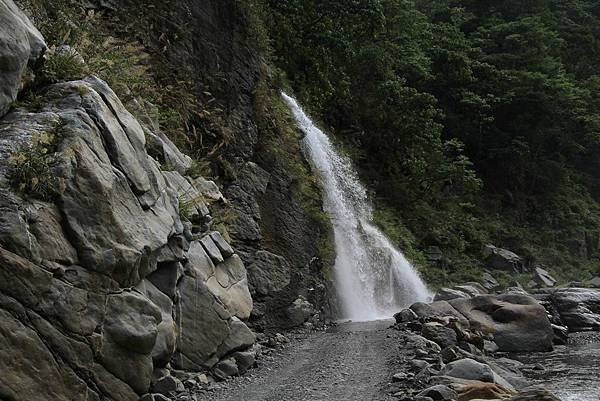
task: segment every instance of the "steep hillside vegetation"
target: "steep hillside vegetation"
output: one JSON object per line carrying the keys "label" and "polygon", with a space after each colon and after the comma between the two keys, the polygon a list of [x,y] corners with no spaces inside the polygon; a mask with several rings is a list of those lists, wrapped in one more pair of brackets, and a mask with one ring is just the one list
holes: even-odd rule
{"label": "steep hillside vegetation", "polygon": [[363,178],[377,198],[377,220],[422,269],[429,283],[464,280],[480,274],[483,267],[481,249],[487,242],[506,247],[522,255],[528,267],[543,263],[564,279],[584,279],[600,271],[599,145],[600,121],[599,107],[600,81],[596,68],[600,60],[600,9],[597,2],[581,0],[560,1],[542,0],[523,2],[452,0],[355,0],[351,1],[253,0],[254,9],[269,29],[272,62],[284,72],[296,94],[335,136],[360,167]]}
{"label": "steep hillside vegetation", "polygon": [[[167,136],[194,160],[190,175],[209,177],[218,181],[228,202],[227,207],[214,207],[214,226],[233,244],[248,267],[253,295],[257,302],[252,319],[257,327],[290,326],[302,323],[289,318],[288,307],[298,299],[307,299],[319,308],[328,309],[328,269],[332,261],[330,228],[321,210],[320,190],[299,148],[300,135],[291,122],[288,110],[282,105],[270,66],[263,57],[266,41],[264,27],[246,3],[236,1],[180,2],[172,4],[166,2],[127,0],[82,2],[77,0],[23,0],[19,3],[25,8],[45,36],[50,48],[43,72],[34,84],[19,97],[22,104],[39,102],[39,88],[49,83],[79,78],[92,73],[107,81],[136,117]],[[167,169],[169,163],[150,147],[150,151]],[[268,281],[261,289],[254,288],[253,281]],[[77,54],[60,51],[64,45],[70,46]],[[75,62],[80,55],[87,63],[83,66]]]}

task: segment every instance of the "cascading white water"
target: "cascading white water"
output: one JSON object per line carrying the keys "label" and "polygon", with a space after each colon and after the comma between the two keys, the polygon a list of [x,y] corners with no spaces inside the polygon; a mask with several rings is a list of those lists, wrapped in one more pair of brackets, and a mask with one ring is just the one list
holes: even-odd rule
{"label": "cascading white water", "polygon": [[321,177],[324,193],[324,207],[331,219],[334,229],[336,256],[334,267],[337,291],[342,303],[344,318],[363,321],[390,317],[404,307],[418,301],[425,301],[431,295],[417,273],[401,252],[394,247],[390,241],[372,222],[372,210],[365,187],[361,184],[350,160],[336,152],[330,140],[311,120],[293,98],[283,93],[283,97],[291,109],[300,128],[305,134],[303,142],[308,158]]}

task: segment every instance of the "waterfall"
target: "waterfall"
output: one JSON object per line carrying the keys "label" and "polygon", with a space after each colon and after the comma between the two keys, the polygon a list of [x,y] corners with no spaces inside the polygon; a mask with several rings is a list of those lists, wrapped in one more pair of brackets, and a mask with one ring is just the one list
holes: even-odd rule
{"label": "waterfall", "polygon": [[336,152],[330,140],[311,120],[293,98],[283,93],[282,96],[291,109],[298,124],[305,135],[303,142],[304,149],[313,167],[320,174],[324,195],[324,208],[330,217],[334,230],[336,257],[334,269],[337,292],[342,304],[344,318],[360,321],[372,320],[391,317],[395,313],[414,302],[427,300],[431,295],[415,270],[400,251],[393,246],[391,242],[374,224],[372,218],[372,208],[369,202],[366,189],[360,182],[350,160],[346,157]]}

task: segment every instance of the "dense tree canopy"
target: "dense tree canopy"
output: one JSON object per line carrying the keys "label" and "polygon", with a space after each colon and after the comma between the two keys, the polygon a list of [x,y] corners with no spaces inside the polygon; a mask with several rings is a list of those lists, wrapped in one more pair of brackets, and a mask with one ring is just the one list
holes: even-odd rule
{"label": "dense tree canopy", "polygon": [[325,125],[356,160],[365,181],[375,193],[382,224],[402,222],[413,235],[398,235],[398,241],[415,250],[414,257],[431,245],[442,247],[459,271],[478,266],[474,259],[484,241],[498,241],[542,262],[557,267],[561,264],[598,271],[597,244],[589,239],[600,231],[600,88],[600,3],[589,0],[531,0],[523,2],[488,0],[259,0],[270,35],[273,63],[283,71],[296,94]]}

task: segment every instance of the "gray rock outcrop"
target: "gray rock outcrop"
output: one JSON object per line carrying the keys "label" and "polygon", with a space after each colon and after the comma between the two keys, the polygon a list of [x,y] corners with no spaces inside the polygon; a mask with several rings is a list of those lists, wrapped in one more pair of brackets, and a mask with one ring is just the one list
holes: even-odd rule
{"label": "gray rock outcrop", "polygon": [[[470,298],[457,298],[446,301],[437,301],[430,304],[420,303],[413,304],[410,308],[419,318],[428,321],[441,322],[454,328],[458,337],[474,337],[463,331],[472,332],[480,332],[487,335],[492,335],[500,351],[516,352],[523,351],[546,351],[552,349],[554,334],[545,309],[538,301],[528,295],[518,294],[502,294],[497,296],[489,295],[483,295]],[[432,325],[432,334],[441,335],[442,331],[438,326]],[[450,324],[455,320],[458,324]],[[435,327],[439,328],[434,332]]]}
{"label": "gray rock outcrop", "polygon": [[37,64],[46,49],[46,44],[41,34],[33,25],[25,14],[14,4],[13,0],[0,0],[0,7],[0,117],[6,114],[11,104],[16,98],[18,93],[22,87],[22,81],[27,67]]}
{"label": "gray rock outcrop", "polygon": [[560,314],[560,318],[565,325],[572,331],[600,330],[600,289],[586,288],[562,288],[556,290],[551,296],[551,301]]}
{"label": "gray rock outcrop", "polygon": [[487,294],[488,292],[485,287],[478,283],[473,282],[460,285],[458,285],[451,288],[442,288],[436,293],[434,297],[434,301],[446,301],[457,298],[468,298],[473,297],[479,295]]}
{"label": "gray rock outcrop", "polygon": [[[162,171],[158,162],[147,154],[145,130],[103,81],[91,76],[84,80],[53,85],[47,89],[47,103],[37,112],[14,109],[0,121],[0,265],[0,346],[5,352],[0,353],[0,394],[2,398],[37,400],[135,400],[149,391],[153,370],[172,364],[194,370],[211,367],[221,359],[251,347],[256,338],[243,321],[249,317],[253,306],[248,287],[245,267],[233,250],[216,232],[202,231],[210,217],[207,205],[198,197],[192,180],[175,171]],[[36,137],[53,132],[50,173],[56,179],[51,202],[36,199],[34,194],[24,194],[12,186],[10,156],[36,145]],[[186,195],[186,214],[181,209],[182,190]],[[170,146],[164,152],[175,152]]]}
{"label": "gray rock outcrop", "polygon": [[554,335],[545,309],[534,299],[527,295],[513,294],[504,294],[496,296],[479,296],[468,299],[456,299],[448,301],[454,308],[468,319],[471,329],[487,333],[493,334],[495,342],[501,351],[517,352],[522,351],[547,351],[552,349],[552,340]]}
{"label": "gray rock outcrop", "polygon": [[509,250],[490,245],[485,245],[483,252],[483,256],[488,267],[495,269],[519,272],[524,272],[524,264],[522,258],[513,252]]}
{"label": "gray rock outcrop", "polygon": [[536,267],[534,271],[534,275],[533,280],[537,285],[544,287],[554,287],[557,281],[548,271],[540,267]]}
{"label": "gray rock outcrop", "polygon": [[444,366],[440,372],[442,375],[464,379],[485,382],[494,383],[507,390],[514,391],[514,387],[506,380],[495,372],[489,365],[474,360],[470,358],[464,358],[451,362]]}

